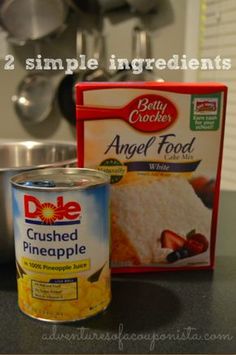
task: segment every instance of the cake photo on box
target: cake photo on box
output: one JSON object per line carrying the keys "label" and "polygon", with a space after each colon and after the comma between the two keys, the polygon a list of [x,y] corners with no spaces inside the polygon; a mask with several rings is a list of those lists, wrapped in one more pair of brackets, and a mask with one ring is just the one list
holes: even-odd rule
{"label": "cake photo on box", "polygon": [[125,184],[116,184],[112,186],[111,202],[112,210],[112,266],[140,266],[162,264],[162,266],[169,265],[185,265],[191,262],[209,264],[209,246],[212,211],[205,206],[202,201],[196,194],[193,188],[188,180],[182,177],[167,177],[155,179],[145,178]]}

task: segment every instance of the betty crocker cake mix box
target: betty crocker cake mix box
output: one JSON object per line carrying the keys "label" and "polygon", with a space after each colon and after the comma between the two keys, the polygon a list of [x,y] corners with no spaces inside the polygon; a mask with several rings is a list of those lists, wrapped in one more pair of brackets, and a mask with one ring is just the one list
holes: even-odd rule
{"label": "betty crocker cake mix box", "polygon": [[214,260],[221,168],[227,89],[226,85],[215,83],[140,83],[85,83],[77,85],[77,119],[78,163],[79,167],[96,168],[110,174],[112,187],[111,202],[111,225],[112,239],[111,262],[114,272],[127,272],[188,269],[206,269],[214,267]]}

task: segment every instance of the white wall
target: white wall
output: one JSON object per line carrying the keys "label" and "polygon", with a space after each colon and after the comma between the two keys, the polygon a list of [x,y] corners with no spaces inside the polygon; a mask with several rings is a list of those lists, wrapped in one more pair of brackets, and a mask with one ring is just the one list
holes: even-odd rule
{"label": "white wall", "polygon": [[[131,33],[133,26],[141,24],[151,31],[153,49],[153,56],[157,58],[159,57],[168,59],[174,54],[181,54],[184,52],[185,38],[186,31],[185,26],[186,6],[187,0],[157,0],[158,8],[158,13],[147,16],[141,20],[137,17],[124,15],[124,12],[118,12],[111,16],[105,18],[103,26],[107,42],[107,50],[108,56],[113,53],[120,57],[127,57],[131,58]],[[75,140],[75,128],[68,123],[61,115],[55,102],[53,110],[49,117],[42,123],[34,125],[23,124],[15,114],[11,98],[14,93],[19,82],[26,74],[24,67],[24,61],[27,56],[34,56],[35,54],[32,48],[15,48],[8,46],[7,52],[15,55],[15,71],[3,71],[3,60],[0,61],[0,138],[16,138],[27,139],[32,138]],[[43,45],[41,49],[43,55],[56,58],[61,57],[75,57],[75,52],[74,44],[75,42],[75,36],[76,22],[85,26],[90,33],[91,31],[92,22],[84,16],[77,19],[73,18],[71,27],[59,38],[49,43]],[[179,71],[164,71],[160,73],[167,81],[179,81],[183,80],[183,74]],[[50,75],[56,87],[62,75],[62,73],[52,75],[52,72]]]}

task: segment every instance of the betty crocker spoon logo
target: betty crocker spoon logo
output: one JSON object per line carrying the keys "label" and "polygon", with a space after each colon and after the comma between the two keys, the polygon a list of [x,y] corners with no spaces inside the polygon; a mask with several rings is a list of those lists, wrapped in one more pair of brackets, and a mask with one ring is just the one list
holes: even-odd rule
{"label": "betty crocker spoon logo", "polygon": [[168,99],[162,96],[153,94],[149,94],[145,95],[139,96],[123,107],[119,108],[108,108],[77,105],[77,117],[80,119],[90,120],[88,119],[121,118],[136,129],[140,131],[149,132],[161,131],[169,127],[176,121],[178,114],[176,106]]}

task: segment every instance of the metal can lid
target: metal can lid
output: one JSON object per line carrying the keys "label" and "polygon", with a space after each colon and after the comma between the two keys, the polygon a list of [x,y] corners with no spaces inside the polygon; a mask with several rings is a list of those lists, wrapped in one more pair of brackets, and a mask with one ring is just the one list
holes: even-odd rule
{"label": "metal can lid", "polygon": [[45,190],[49,191],[50,190],[54,191],[81,190],[94,187],[101,185],[108,184],[110,181],[110,176],[107,174],[101,171],[93,169],[79,168],[52,168],[48,169],[39,169],[25,172],[14,176],[11,180],[12,185],[18,188],[22,189]]}

